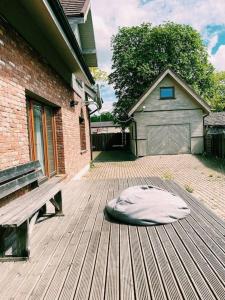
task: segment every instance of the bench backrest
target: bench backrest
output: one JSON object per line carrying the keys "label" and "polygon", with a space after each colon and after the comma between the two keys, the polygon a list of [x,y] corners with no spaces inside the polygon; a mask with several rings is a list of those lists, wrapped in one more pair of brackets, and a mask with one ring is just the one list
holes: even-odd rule
{"label": "bench backrest", "polygon": [[0,199],[1,199],[22,188],[32,183],[37,182],[39,178],[43,175],[39,161],[31,161],[31,162],[23,164],[13,167],[0,171]]}

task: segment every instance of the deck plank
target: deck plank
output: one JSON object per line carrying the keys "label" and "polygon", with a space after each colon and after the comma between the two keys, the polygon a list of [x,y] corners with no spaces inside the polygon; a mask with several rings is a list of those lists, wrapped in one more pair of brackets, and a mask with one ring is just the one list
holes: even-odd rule
{"label": "deck plank", "polygon": [[[96,260],[96,262],[93,274],[91,286],[90,291],[90,299],[92,299],[99,300],[104,299],[105,293],[106,278],[108,263],[109,245],[111,228],[110,225],[110,221],[109,223],[105,217],[103,221],[103,222],[101,235]],[[108,189],[107,200],[106,202],[112,199],[114,194],[113,193],[113,187],[110,185]]]}
{"label": "deck plank", "polygon": [[[119,266],[120,262],[119,249],[119,241],[120,243],[119,235],[120,225],[116,223],[112,222],[111,221],[110,228],[110,239],[109,244],[108,263],[106,277],[105,295],[105,299],[119,299],[120,289],[120,277]],[[112,194],[113,198],[117,197],[119,189],[120,189],[118,180],[114,179],[115,180],[110,180],[109,183],[112,189]]]}
{"label": "deck plank", "polygon": [[167,299],[167,297],[164,288],[161,276],[160,277],[160,272],[156,257],[155,257],[152,246],[148,237],[147,231],[145,227],[141,227],[139,228],[138,229],[140,238],[141,246],[143,250],[143,254],[146,266],[146,269],[147,275],[149,279],[150,287],[153,299],[158,299],[162,300],[163,299]]}
{"label": "deck plank", "polygon": [[[29,262],[9,263],[0,264],[0,271],[2,275],[0,279],[0,299],[92,299],[96,300],[103,299],[152,299],[156,300],[169,299],[223,299],[225,291],[225,241],[224,236],[225,230],[223,222],[189,194],[174,183],[156,178],[128,178],[120,179],[108,179],[72,181],[66,184],[63,193],[65,208],[65,218],[51,218],[35,226],[31,242],[32,248],[32,254]],[[176,193],[183,197],[191,209],[191,215],[183,220],[163,226],[138,227],[117,223],[105,217],[104,208],[107,201],[118,196],[121,191],[128,186],[153,183]],[[125,178],[123,169],[121,173]]]}
{"label": "deck plank", "polygon": [[129,234],[128,227],[125,225],[120,225],[120,299],[123,300],[129,299],[131,300],[135,299],[134,281],[133,276],[131,261]]}
{"label": "deck plank", "polygon": [[[96,218],[97,214],[100,210],[101,201],[105,201],[104,197],[95,192],[94,192],[92,196],[96,201],[94,208],[90,215],[86,215],[87,223],[82,234],[81,238],[78,243],[75,240],[74,243],[75,247],[77,247],[76,252],[72,255],[72,259],[70,267],[68,271],[62,287],[60,292],[59,299],[68,299],[73,298],[77,288],[81,274],[83,266],[85,262],[87,255],[88,248],[90,244],[93,232],[93,229],[96,222]],[[102,183],[97,187],[101,189]],[[51,299],[53,298],[49,297],[50,293],[48,293],[48,297]]]}

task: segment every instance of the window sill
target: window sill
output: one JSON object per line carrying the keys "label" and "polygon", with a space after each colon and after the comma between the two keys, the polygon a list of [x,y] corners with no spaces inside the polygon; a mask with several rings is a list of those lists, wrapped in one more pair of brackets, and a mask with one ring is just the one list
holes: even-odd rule
{"label": "window sill", "polygon": [[159,98],[159,100],[176,100],[176,98],[174,97],[171,97],[167,98]]}
{"label": "window sill", "polygon": [[80,153],[81,155],[87,152],[89,150],[81,150]]}

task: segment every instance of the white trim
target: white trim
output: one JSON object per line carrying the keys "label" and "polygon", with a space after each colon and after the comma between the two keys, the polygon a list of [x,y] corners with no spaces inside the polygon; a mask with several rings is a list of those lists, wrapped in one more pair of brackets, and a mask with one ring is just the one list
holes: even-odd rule
{"label": "white trim", "polygon": [[42,1],[49,13],[57,28],[64,40],[71,53],[79,66],[88,82],[90,82],[86,74],[77,57],[70,43],[61,27],[50,6],[47,0],[42,0]]}
{"label": "white trim", "polygon": [[128,116],[131,116],[135,111],[146,99],[151,93],[158,85],[168,74],[176,81],[193,97],[201,106],[208,114],[210,111],[210,107],[199,97],[195,92],[191,90],[191,88],[180,79],[172,70],[168,69],[166,71],[161,74],[161,75],[157,80],[147,91],[139,100],[130,111],[129,110]]}
{"label": "white trim", "polygon": [[87,165],[78,172],[71,180],[76,180],[74,181],[81,180],[84,175],[89,171],[90,167],[89,163],[88,165]]}

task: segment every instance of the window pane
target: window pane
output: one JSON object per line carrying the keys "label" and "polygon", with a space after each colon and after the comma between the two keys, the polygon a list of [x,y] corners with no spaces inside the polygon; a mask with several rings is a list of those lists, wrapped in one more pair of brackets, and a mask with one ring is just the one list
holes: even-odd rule
{"label": "window pane", "polygon": [[166,98],[174,98],[174,88],[172,87],[162,87],[164,88],[160,88],[160,97],[161,99]]}
{"label": "window pane", "polygon": [[43,173],[45,174],[44,154],[44,150],[43,133],[42,111],[42,107],[39,104],[35,103],[34,103],[33,107],[34,123],[34,128],[35,142],[35,146],[37,158],[40,162],[42,169]]}
{"label": "window pane", "polygon": [[54,149],[53,132],[53,122],[52,124],[53,117],[53,113],[51,108],[47,107],[46,106],[45,112],[46,110],[46,114],[47,138],[48,154],[48,158],[49,168],[50,174],[54,172],[55,170],[55,164]]}

